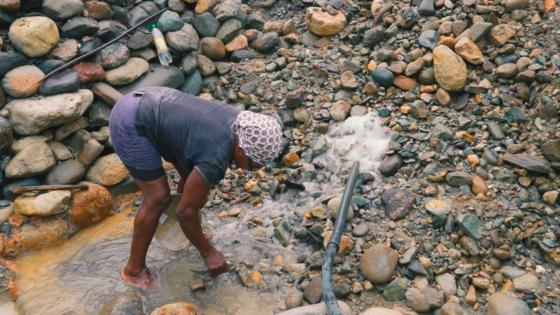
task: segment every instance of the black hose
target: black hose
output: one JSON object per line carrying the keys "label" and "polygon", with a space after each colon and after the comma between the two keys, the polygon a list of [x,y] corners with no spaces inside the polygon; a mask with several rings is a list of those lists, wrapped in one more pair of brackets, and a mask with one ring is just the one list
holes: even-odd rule
{"label": "black hose", "polygon": [[104,44],[82,55],[77,57],[58,67],[49,72],[41,81],[43,81],[55,74],[62,71],[94,54],[112,44],[129,34],[136,29],[147,22],[155,18],[167,10],[169,8],[164,8],[160,10],[142,20],[138,23],[127,30],[115,38]]}
{"label": "black hose", "polygon": [[327,312],[328,315],[342,315],[335,295],[333,291],[331,280],[332,268],[334,257],[337,251],[338,251],[340,239],[346,227],[346,219],[348,210],[359,173],[359,163],[357,161],[353,163],[350,175],[345,189],[342,198],[336,220],[333,234],[327,246],[325,262],[322,267],[322,277],[323,299],[326,306]]}

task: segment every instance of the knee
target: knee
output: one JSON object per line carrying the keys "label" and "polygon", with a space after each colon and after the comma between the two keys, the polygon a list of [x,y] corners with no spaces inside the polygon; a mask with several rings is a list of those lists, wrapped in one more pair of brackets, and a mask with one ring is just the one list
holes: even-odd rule
{"label": "knee", "polygon": [[187,220],[188,221],[192,221],[197,218],[198,218],[198,211],[192,208],[179,208],[174,211],[178,220],[183,221]]}
{"label": "knee", "polygon": [[154,210],[158,212],[162,212],[166,210],[169,205],[171,201],[171,197],[169,193],[167,192],[154,192],[156,193],[151,193],[145,196],[144,199],[144,205],[148,208],[153,211]]}

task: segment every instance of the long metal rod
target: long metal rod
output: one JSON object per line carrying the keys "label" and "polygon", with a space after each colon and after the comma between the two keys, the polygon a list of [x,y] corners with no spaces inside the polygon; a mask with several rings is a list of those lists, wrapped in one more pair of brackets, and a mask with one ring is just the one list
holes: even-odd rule
{"label": "long metal rod", "polygon": [[133,31],[142,25],[158,16],[164,12],[169,9],[166,7],[145,18],[135,25],[125,31],[115,38],[104,44],[72,60],[71,60],[64,64],[54,69],[47,74],[41,81],[43,81],[55,74],[62,71],[94,54],[119,40]]}
{"label": "long metal rod", "polygon": [[334,257],[339,247],[339,243],[346,226],[346,219],[348,210],[359,173],[359,163],[357,161],[353,163],[351,172],[343,194],[339,210],[337,215],[333,234],[327,246],[325,262],[322,267],[322,277],[323,297],[327,310],[327,315],[342,315],[334,293],[331,281],[332,268]]}

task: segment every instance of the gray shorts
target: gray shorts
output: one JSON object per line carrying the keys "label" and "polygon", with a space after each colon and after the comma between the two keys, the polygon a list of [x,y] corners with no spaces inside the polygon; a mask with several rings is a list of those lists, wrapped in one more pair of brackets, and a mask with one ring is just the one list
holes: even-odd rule
{"label": "gray shorts", "polygon": [[148,181],[156,179],[165,174],[164,170],[162,166],[161,155],[158,149],[147,137],[140,134],[136,127],[136,114],[143,96],[143,92],[132,92],[123,96],[114,106],[109,119],[110,135],[114,150],[131,174],[133,178],[143,181]]}

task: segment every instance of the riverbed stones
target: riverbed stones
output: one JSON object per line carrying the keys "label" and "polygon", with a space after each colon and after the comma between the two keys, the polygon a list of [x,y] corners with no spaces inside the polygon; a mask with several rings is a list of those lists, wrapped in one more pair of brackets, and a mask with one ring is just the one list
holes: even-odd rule
{"label": "riverbed stones", "polygon": [[155,309],[150,315],[172,315],[170,314],[177,315],[196,315],[200,313],[197,306],[193,304],[185,302],[175,302],[177,303],[168,304]]}
{"label": "riverbed stones", "polygon": [[444,45],[438,45],[433,52],[434,71],[435,79],[439,86],[450,92],[454,92],[462,90],[467,80],[467,68],[463,60],[448,47]]}
{"label": "riverbed stones", "polygon": [[377,307],[373,307],[365,310],[364,312],[360,313],[360,315],[404,315],[400,311],[386,308]]}
{"label": "riverbed stones", "polygon": [[455,52],[460,56],[466,61],[470,63],[475,65],[482,64],[484,60],[484,57],[480,49],[474,41],[467,37],[465,37],[459,40],[458,40],[455,46]]}
{"label": "riverbed stones", "polygon": [[84,3],[79,0],[43,0],[42,3],[42,10],[44,14],[53,19],[58,20],[64,20],[81,14],[84,10]]}
{"label": "riverbed stones", "polygon": [[270,32],[259,35],[251,44],[251,47],[260,52],[265,53],[269,52],[277,46],[280,40],[279,35],[275,32]]}
{"label": "riverbed stones", "polygon": [[79,226],[84,227],[89,226],[100,221],[109,215],[111,210],[112,202],[111,194],[108,189],[103,186],[92,183],[82,182],[88,186],[88,189],[73,193],[70,211],[70,216],[73,223]]}
{"label": "riverbed stones", "polygon": [[382,192],[381,199],[384,207],[385,213],[390,219],[394,220],[398,220],[404,218],[408,214],[414,203],[415,198],[413,194],[405,190],[395,189],[389,189]]}
{"label": "riverbed stones", "polygon": [[240,34],[234,38],[225,45],[226,52],[231,53],[239,50],[243,50],[247,48],[248,46],[248,40],[246,36],[242,34]]}
{"label": "riverbed stones", "polygon": [[470,213],[460,216],[458,219],[458,224],[461,229],[468,235],[476,239],[481,239],[483,230],[483,225],[481,221],[477,215]]}
{"label": "riverbed stones", "polygon": [[93,35],[99,30],[99,26],[98,22],[88,17],[84,17],[78,16],[80,17],[74,17],[66,21],[66,23],[62,26],[62,30],[65,37],[72,38],[76,38],[78,39],[89,35]]}
{"label": "riverbed stones", "polygon": [[48,128],[60,125],[74,120],[82,116],[91,104],[93,100],[93,94],[90,90],[82,89],[75,93],[60,94],[37,99],[28,99],[14,100],[7,104],[6,108],[10,113],[10,122],[17,133],[21,135],[32,135],[37,134]]}
{"label": "riverbed stones", "polygon": [[27,65],[14,68],[6,73],[2,81],[2,87],[5,93],[15,98],[21,98],[30,96],[36,93],[42,80],[46,75],[37,67],[33,65]]}
{"label": "riverbed stones", "polygon": [[531,155],[527,153],[523,153],[515,154],[506,153],[503,158],[506,162],[514,165],[528,170],[534,172],[538,173],[545,174],[549,172],[551,168],[550,164],[547,160],[537,157]]}
{"label": "riverbed stones", "polygon": [[513,37],[517,33],[517,29],[513,26],[509,24],[498,24],[491,28],[488,34],[488,38],[490,42],[496,46],[500,47],[505,45],[509,39]]}
{"label": "riverbed stones", "polygon": [[73,69],[69,69],[62,72],[56,74],[52,76],[43,82],[39,88],[39,93],[42,95],[53,95],[57,94],[66,93],[77,92],[80,87],[80,81],[79,74]]}
{"label": "riverbed stones", "polygon": [[394,154],[384,158],[379,167],[379,171],[383,176],[388,177],[395,175],[398,171],[402,164],[402,159],[398,154]]}
{"label": "riverbed stones", "polygon": [[0,2],[0,8],[1,10],[12,11],[16,11],[20,9],[21,4],[21,0],[3,0],[1,1]]}
{"label": "riverbed stones", "polygon": [[73,184],[78,182],[85,176],[86,170],[83,164],[78,161],[73,159],[69,159],[55,166],[48,174],[46,178],[46,183],[50,185],[58,185]]}
{"label": "riverbed stones", "polygon": [[11,24],[9,30],[9,37],[13,45],[27,56],[33,58],[45,55],[57,44],[60,39],[58,29],[55,22],[46,17],[40,16],[34,16],[30,17],[25,17],[18,19]]}
{"label": "riverbed stones", "polygon": [[106,72],[106,81],[112,85],[116,86],[120,86],[128,84],[133,82],[140,77],[149,70],[149,64],[143,59],[135,57],[131,57],[122,65],[116,68],[110,70]]}
{"label": "riverbed stones", "polygon": [[334,14],[330,14],[329,12],[325,11],[321,8],[317,7],[311,7],[306,10],[305,17],[305,22],[309,31],[314,34],[320,36],[331,36],[336,34],[342,31],[346,25],[347,21],[345,16],[342,11],[338,11]]}
{"label": "riverbed stones", "polygon": [[8,178],[22,178],[29,177],[45,173],[47,171],[55,165],[56,161],[50,148],[45,142],[38,142],[29,145],[16,154],[9,162],[6,167],[5,173]]}
{"label": "riverbed stones", "polygon": [[182,52],[187,52],[197,50],[199,43],[199,39],[198,35],[196,31],[193,27],[186,23],[179,31],[169,32],[165,35],[166,41],[170,48]]}
{"label": "riverbed stones", "polygon": [[225,43],[229,43],[231,41],[236,37],[241,34],[242,28],[243,28],[243,24],[239,20],[235,19],[229,19],[222,24],[217,31],[216,36],[217,38],[221,40]]}
{"label": "riverbed stones", "polygon": [[220,39],[213,37],[206,37],[201,39],[199,45],[201,53],[210,58],[214,60],[219,60],[224,58],[226,53],[225,47],[223,43]]}
{"label": "riverbed stones", "polygon": [[111,153],[100,158],[94,163],[87,173],[86,178],[88,181],[106,186],[112,186],[117,184],[121,182],[129,176],[128,171],[122,162],[119,158],[116,153]]}
{"label": "riverbed stones", "polygon": [[121,92],[126,93],[130,92],[143,87],[158,86],[163,86],[173,88],[177,88],[181,86],[184,82],[184,75],[182,71],[176,67],[172,66],[163,66],[159,65],[151,64],[150,69],[147,73],[137,80],[132,83],[121,88]]}
{"label": "riverbed stones", "polygon": [[33,196],[27,196],[23,195],[15,199],[12,208],[16,213],[26,216],[47,216],[57,214],[68,210],[70,206],[70,202],[72,193],[67,190],[56,190]]}
{"label": "riverbed stones", "polygon": [[398,260],[398,255],[392,248],[379,244],[375,244],[363,253],[360,259],[360,269],[366,278],[367,279],[375,284],[382,284],[391,280],[396,268]]}
{"label": "riverbed stones", "polygon": [[[205,12],[205,13],[197,15],[194,19],[192,23],[194,27],[202,37],[211,37],[215,36],[218,31],[220,24],[218,20],[209,12]],[[223,38],[217,37],[221,39]]]}
{"label": "riverbed stones", "polygon": [[2,76],[13,68],[24,65],[26,63],[27,59],[24,55],[14,51],[10,51],[6,52],[0,51],[0,76]]}
{"label": "riverbed stones", "polygon": [[83,62],[78,64],[74,66],[74,70],[78,73],[79,77],[80,83],[91,83],[105,80],[105,72],[102,65],[98,63],[87,62]]}
{"label": "riverbed stones", "polygon": [[415,288],[415,287],[408,289],[406,293],[405,293],[407,305],[416,311],[420,312],[424,312],[441,307],[444,303],[444,296],[443,292],[434,288],[428,286],[423,288]]}
{"label": "riverbed stones", "polygon": [[237,18],[243,20],[243,16],[246,14],[243,9],[241,0],[221,0],[212,10],[213,15],[221,22],[233,18]]}
{"label": "riverbed stones", "polygon": [[457,284],[455,278],[452,274],[448,273],[444,273],[435,277],[436,282],[440,287],[446,295],[455,295],[457,292]]}
{"label": "riverbed stones", "polygon": [[140,296],[134,292],[128,291],[129,292],[120,293],[114,296],[108,301],[105,303],[99,312],[99,315],[139,315],[144,314],[143,308],[142,301]]}
{"label": "riverbed stones", "polygon": [[178,13],[171,11],[165,11],[160,17],[158,20],[157,25],[158,29],[159,29],[163,32],[177,31],[183,27],[184,23],[181,19]]}
{"label": "riverbed stones", "polygon": [[528,315],[533,314],[529,308],[526,303],[519,299],[515,297],[508,295],[504,293],[494,293],[489,297],[487,306],[487,310],[486,315]]}
{"label": "riverbed stones", "polygon": [[372,76],[375,82],[381,86],[386,87],[388,87],[392,85],[394,80],[394,74],[389,70],[385,68],[377,68],[372,72]]}
{"label": "riverbed stones", "polygon": [[110,69],[118,67],[126,63],[130,55],[130,51],[127,46],[121,43],[115,43],[108,46],[97,53],[95,58],[95,62],[99,63],[106,69]]}

